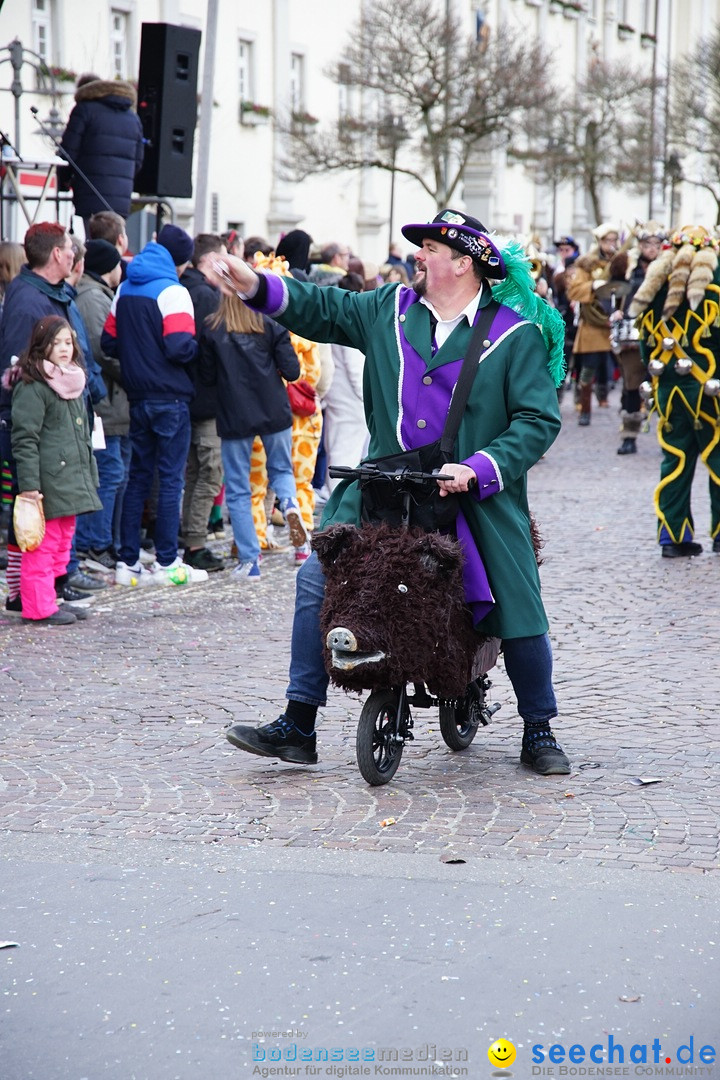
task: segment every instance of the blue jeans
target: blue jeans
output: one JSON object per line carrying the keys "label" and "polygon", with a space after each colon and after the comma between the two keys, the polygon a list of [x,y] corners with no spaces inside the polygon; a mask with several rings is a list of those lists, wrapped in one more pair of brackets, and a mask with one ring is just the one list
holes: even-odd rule
{"label": "blue jeans", "polygon": [[105,436],[106,449],[95,451],[99,477],[98,496],[102,504],[102,509],[92,513],[80,515],[77,520],[75,539],[78,548],[82,551],[95,550],[101,552],[113,544],[112,523],[117,491],[124,479],[125,471],[121,455],[120,436]]}
{"label": "blue jeans", "polygon": [[67,575],[70,576],[74,575],[79,569],[79,560],[77,553],[76,534],[73,533],[68,559],[68,562],[66,570]]}
{"label": "blue jeans", "polygon": [[[329,679],[325,669],[319,617],[324,595],[325,582],[324,573],[314,551],[301,566],[297,575],[295,611],[291,642],[291,659],[286,698],[321,707],[325,704]],[[548,634],[503,640],[505,666],[517,698],[519,715],[526,721],[550,720],[557,715],[557,706],[552,684],[552,654]]]}
{"label": "blue jeans", "polygon": [[557,716],[558,712],[552,681],[552,652],[548,633],[537,636],[508,639],[503,640],[503,653],[506,671],[511,682],[517,699],[518,714],[526,721],[536,722],[549,720]]}
{"label": "blue jeans", "polygon": [[119,436],[119,442],[120,454],[123,467],[123,478],[116,493],[112,525],[113,546],[119,551],[120,545],[120,528],[123,500],[129,477],[129,473],[132,450],[132,446],[129,434]]}
{"label": "blue jeans", "polygon": [[123,502],[121,529],[120,559],[128,565],[136,564],[139,556],[140,534],[144,503],[150,493],[156,468],[159,480],[155,545],[158,563],[168,566],[177,558],[180,509],[185,467],[190,441],[190,421],[188,403],[180,401],[145,401],[130,403],[130,435],[132,450],[129,479]]}
{"label": "blue jeans", "polygon": [[[222,460],[225,483],[225,498],[240,563],[257,561],[260,548],[252,517],[250,477],[250,460],[254,437],[244,438],[223,438],[221,444]],[[296,499],[296,491],[291,452],[291,427],[278,432],[260,436],[266,453],[268,481],[270,486],[280,500],[288,498]]]}

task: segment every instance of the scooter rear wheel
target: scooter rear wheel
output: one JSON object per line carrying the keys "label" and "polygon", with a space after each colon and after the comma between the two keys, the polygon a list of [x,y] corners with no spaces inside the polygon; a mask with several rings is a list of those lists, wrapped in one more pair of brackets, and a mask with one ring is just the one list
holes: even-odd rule
{"label": "scooter rear wheel", "polygon": [[447,746],[454,751],[461,751],[470,746],[482,721],[481,711],[485,703],[485,691],[479,680],[469,684],[467,692],[463,698],[452,701],[441,701],[439,707],[440,731]]}
{"label": "scooter rear wheel", "polygon": [[[398,692],[389,689],[372,692],[366,702],[359,717],[356,740],[356,753],[359,770],[366,782],[372,786],[384,785],[392,779],[400,763],[404,747],[404,738],[396,739],[396,720],[398,712]],[[406,705],[406,716],[400,718],[399,731],[402,736],[409,710]]]}

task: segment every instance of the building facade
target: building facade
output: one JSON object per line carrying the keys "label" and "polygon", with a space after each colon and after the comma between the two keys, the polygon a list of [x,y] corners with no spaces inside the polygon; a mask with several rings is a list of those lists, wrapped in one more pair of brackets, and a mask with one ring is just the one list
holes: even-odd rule
{"label": "building facade", "polygon": [[[91,70],[103,78],[137,79],[142,22],[162,22],[201,29],[198,129],[194,151],[194,199],[170,199],[176,222],[190,229],[221,231],[231,227],[276,241],[283,231],[296,226],[307,230],[318,243],[341,239],[363,257],[382,263],[388,250],[391,174],[378,170],[316,176],[296,184],[287,179],[283,165],[288,149],[272,117],[293,113],[318,122],[334,121],[346,106],[345,90],[326,75],[330,64],[341,60],[344,47],[369,0],[194,0],[5,0],[0,16],[0,127],[14,147],[3,148],[7,158],[17,149],[25,161],[40,164],[53,160],[52,140],[40,131],[31,105],[44,125],[59,134],[74,102],[75,76]],[[436,0],[466,23],[470,34],[481,24],[491,33],[502,21],[544,43],[554,53],[557,76],[571,87],[586,76],[592,57],[619,61],[649,73],[663,74],[675,58],[690,50],[720,19],[720,0]],[[570,232],[585,240],[594,224],[583,189],[569,182],[539,183],[522,162],[497,149],[478,155],[466,171],[462,196],[453,200],[501,233],[538,234],[547,247],[555,234]],[[651,198],[618,190],[603,193],[603,216],[627,224],[650,217],[669,220],[667,174],[658,166]],[[403,220],[427,220],[436,212],[433,202],[415,181],[394,177],[395,239]],[[716,207],[701,188],[683,182],[674,193],[678,218],[713,223]],[[6,239],[19,239],[28,225],[6,179],[3,183],[3,232]],[[38,82],[37,64],[54,69],[54,85]],[[37,189],[43,170],[37,167],[35,181],[20,188],[27,193]],[[72,208],[66,201],[59,208],[60,217],[69,222]],[[42,218],[57,215],[52,201],[43,208]]]}

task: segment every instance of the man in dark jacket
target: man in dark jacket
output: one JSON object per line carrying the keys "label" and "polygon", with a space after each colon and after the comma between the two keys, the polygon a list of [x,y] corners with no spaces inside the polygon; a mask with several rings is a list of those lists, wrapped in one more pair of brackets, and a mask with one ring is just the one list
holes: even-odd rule
{"label": "man in dark jacket", "polygon": [[[64,226],[57,223],[43,222],[31,226],[25,234],[24,243],[27,263],[7,288],[0,331],[0,375],[4,375],[14,358],[19,356],[28,345],[33,327],[38,320],[48,315],[59,315],[68,320],[75,330],[82,347],[86,340],[84,325],[65,279],[71,275],[75,259],[73,243]],[[19,592],[20,580],[20,551],[11,532],[8,545],[8,595],[5,606],[9,610],[20,610]],[[0,458],[10,462],[12,471],[12,455],[10,443],[11,393],[3,376],[0,391]],[[82,587],[86,593],[94,583],[87,575],[82,575],[73,587],[62,581],[61,586],[64,590]],[[71,590],[65,599],[78,599]],[[102,587],[102,582],[97,582],[96,587]]]}
{"label": "man in dark jacket", "polygon": [[[135,111],[136,93],[131,83],[115,80],[106,82],[95,75],[80,76],[75,97],[76,104],[71,113],[60,144],[61,156],[64,150],[70,160],[64,180],[72,187],[76,213],[83,218],[89,236],[88,220],[93,213],[110,208],[126,218],[129,213],[134,179],[142,164],[144,153],[144,143],[141,123]],[[91,183],[105,202],[92,190]]]}
{"label": "man in dark jacket", "polygon": [[[196,364],[190,366],[196,393],[190,405],[191,439],[187,463],[182,511],[182,536],[185,547],[184,560],[186,564],[210,571],[224,570],[225,561],[206,547],[207,526],[213,503],[222,485],[222,470],[221,447],[216,425],[217,407],[217,394],[215,386],[204,386],[197,376]],[[181,276],[180,283],[188,289],[193,303],[197,339],[199,340],[206,318],[218,308],[221,293],[205,276],[204,269],[210,261],[227,250],[221,237],[213,234],[199,234],[194,240],[192,263]]]}
{"label": "man in dark jacket", "polygon": [[129,412],[127,396],[120,383],[120,362],[103,354],[100,343],[103,327],[111,306],[114,293],[121,280],[120,255],[115,246],[104,240],[90,240],[86,246],[84,272],[77,284],[77,304],[84,320],[94,358],[100,367],[108,394],[97,404],[95,411],[102,423],[105,446],[94,449],[99,475],[98,495],[103,509],[77,519],[76,540],[78,550],[85,553],[89,559],[108,569],[114,569],[117,557],[113,547],[112,525],[117,493],[125,474],[122,452],[122,441],[129,439]]}
{"label": "man in dark jacket", "polygon": [[[123,502],[120,551],[115,576],[117,584],[179,584],[208,580],[206,571],[189,567],[178,556],[179,507],[190,440],[189,404],[195,393],[188,366],[197,353],[193,305],[188,291],[178,280],[191,261],[193,240],[185,231],[173,225],[164,225],[157,242],[151,241],[129,265],[126,279],[117,290],[100,340],[103,353],[120,360],[122,382],[129,398],[132,453],[129,479]],[[141,568],[139,556],[141,522],[144,504],[150,493],[156,468],[159,479],[155,541],[157,561],[149,572]]]}

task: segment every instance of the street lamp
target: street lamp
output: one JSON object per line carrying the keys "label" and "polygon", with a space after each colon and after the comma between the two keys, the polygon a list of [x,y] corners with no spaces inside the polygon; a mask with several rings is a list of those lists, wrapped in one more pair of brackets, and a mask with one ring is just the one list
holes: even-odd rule
{"label": "street lamp", "polygon": [[389,229],[388,250],[392,244],[393,238],[396,158],[399,147],[409,136],[402,117],[388,112],[378,126],[378,142],[381,147],[390,150],[391,159],[390,164],[391,180],[389,218]]}
{"label": "street lamp", "polygon": [[551,242],[554,243],[557,234],[556,229],[557,198],[558,176],[558,155],[561,150],[563,145],[559,139],[552,136],[547,139],[547,161],[550,172],[552,194],[551,217]]}
{"label": "street lamp", "polygon": [[668,155],[665,167],[666,175],[670,180],[670,225],[672,226],[677,216],[676,197],[676,191],[678,186],[683,180],[683,176],[682,165],[678,153],[674,151]]}

